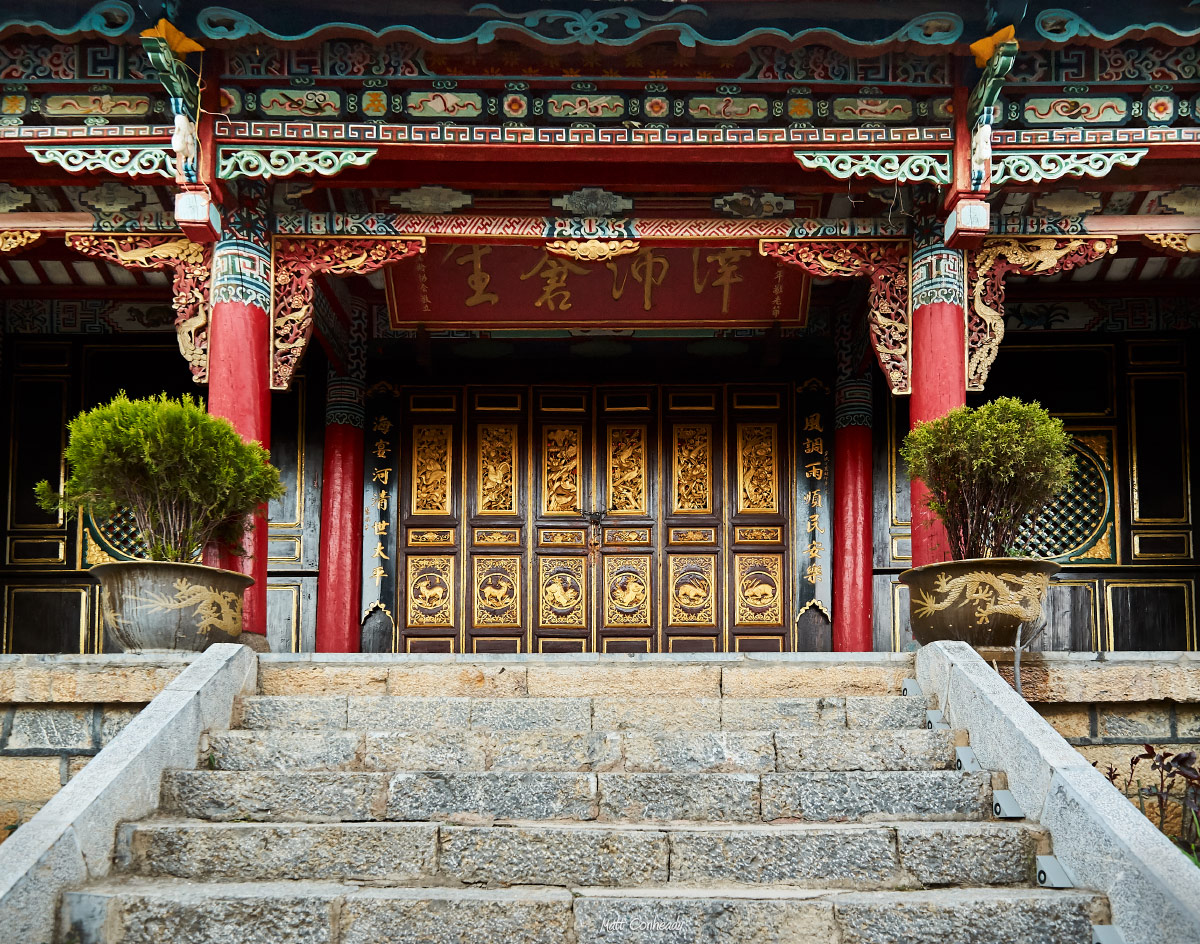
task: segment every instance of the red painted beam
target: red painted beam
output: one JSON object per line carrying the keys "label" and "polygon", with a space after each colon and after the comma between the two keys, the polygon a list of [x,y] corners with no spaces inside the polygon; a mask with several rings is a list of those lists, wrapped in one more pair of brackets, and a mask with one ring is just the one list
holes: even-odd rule
{"label": "red painted beam", "polygon": [[357,652],[360,648],[358,609],[361,595],[362,559],[362,507],[364,460],[364,433],[361,428],[343,424],[331,424],[326,427],[324,453],[320,555],[320,582],[317,603],[316,652]]}

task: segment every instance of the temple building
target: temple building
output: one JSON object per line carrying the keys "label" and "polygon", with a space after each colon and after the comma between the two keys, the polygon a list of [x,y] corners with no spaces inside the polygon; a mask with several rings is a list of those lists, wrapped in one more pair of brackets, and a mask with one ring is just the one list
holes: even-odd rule
{"label": "temple building", "polygon": [[1045,649],[1195,650],[1197,561],[1192,486],[1200,289],[1200,8],[1175,0],[1120,4],[739,2],[389,3],[102,1],[0,4],[0,375],[4,448],[0,652],[102,652],[94,563],[140,556],[132,519],[53,518],[35,505],[33,483],[62,481],[66,421],[116,393],[191,392],[269,449],[289,489],[248,537],[246,622],[278,651],[469,653],[900,651],[912,647],[902,570],[946,557],[946,541],[897,455],[909,425],[1000,394],[1038,400],[1069,427],[1078,468],[1069,488],[1018,549],[1063,564],[1050,592]]}

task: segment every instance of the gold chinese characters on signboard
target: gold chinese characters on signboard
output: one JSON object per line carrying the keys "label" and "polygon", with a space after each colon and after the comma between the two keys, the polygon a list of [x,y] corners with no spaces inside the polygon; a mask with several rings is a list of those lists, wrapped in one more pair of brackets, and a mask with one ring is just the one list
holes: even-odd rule
{"label": "gold chinese characters on signboard", "polygon": [[412,507],[414,515],[447,515],[451,514],[449,470],[451,459],[451,439],[452,427],[448,425],[418,425],[413,428],[413,468]]}

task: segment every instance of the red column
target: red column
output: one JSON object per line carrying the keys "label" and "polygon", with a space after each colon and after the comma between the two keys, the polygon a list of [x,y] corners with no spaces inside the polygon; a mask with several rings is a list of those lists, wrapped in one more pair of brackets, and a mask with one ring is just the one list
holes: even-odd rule
{"label": "red column", "polygon": [[358,609],[361,592],[362,555],[362,506],[364,463],[364,432],[361,427],[342,423],[333,423],[326,426],[324,453],[320,558],[320,582],[317,605],[316,652],[355,652],[360,649]]}
{"label": "red column", "polygon": [[848,425],[836,430],[834,446],[834,530],[836,546],[833,556],[833,604],[834,610],[833,651],[864,652],[873,650],[872,617],[872,524],[872,429],[864,425]]}
{"label": "red column", "polygon": [[[910,421],[911,425],[940,417],[965,403],[965,313],[962,305],[941,301],[918,305],[922,288],[914,277],[914,305],[911,330],[912,358]],[[914,480],[911,485],[912,519],[912,557],[914,566],[948,560],[950,556],[949,542],[944,527],[926,505],[928,492],[923,483]],[[919,268],[914,265],[914,276]]]}
{"label": "red column", "polygon": [[[257,441],[270,449],[270,396],[269,386],[270,324],[266,312],[257,305],[234,301],[216,301],[211,308],[208,355],[209,369],[208,409],[210,413],[228,419],[244,439]],[[245,557],[222,553],[216,565],[253,576],[255,583],[246,591],[243,624],[244,631],[266,635],[267,544],[268,532],[265,505],[254,519],[244,541]]]}

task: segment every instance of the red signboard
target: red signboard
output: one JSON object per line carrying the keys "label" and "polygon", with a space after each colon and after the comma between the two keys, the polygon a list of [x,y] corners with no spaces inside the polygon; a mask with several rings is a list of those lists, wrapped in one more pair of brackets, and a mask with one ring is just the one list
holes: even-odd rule
{"label": "red signboard", "polygon": [[387,278],[390,315],[392,327],[474,328],[535,327],[573,328],[734,327],[804,326],[807,317],[808,277],[798,269],[761,256],[751,247],[662,247],[643,244],[635,251],[603,261],[581,261],[534,247],[506,245],[430,245],[426,253],[389,266]]}

